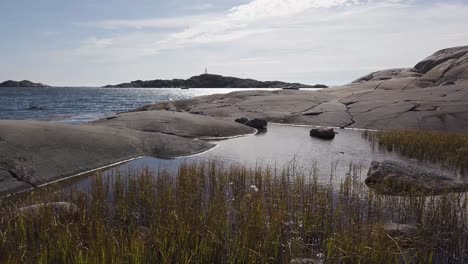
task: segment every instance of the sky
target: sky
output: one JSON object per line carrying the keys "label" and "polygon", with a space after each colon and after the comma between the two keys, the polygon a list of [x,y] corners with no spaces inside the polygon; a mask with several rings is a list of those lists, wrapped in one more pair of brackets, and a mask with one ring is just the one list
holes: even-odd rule
{"label": "sky", "polygon": [[321,83],[332,85],[348,83],[370,72],[390,68],[411,67],[437,50],[455,46],[468,45],[468,1],[405,0],[131,0],[0,0],[0,80],[29,80],[57,86],[99,86],[137,80],[185,78],[203,73],[206,67],[210,73],[264,80],[278,80],[311,84]]}

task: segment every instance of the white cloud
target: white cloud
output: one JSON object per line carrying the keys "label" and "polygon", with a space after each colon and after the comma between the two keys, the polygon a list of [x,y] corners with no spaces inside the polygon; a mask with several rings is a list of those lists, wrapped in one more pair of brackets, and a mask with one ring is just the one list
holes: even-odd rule
{"label": "white cloud", "polygon": [[233,8],[229,11],[228,18],[235,21],[252,22],[269,18],[282,17],[294,15],[305,11],[312,8],[329,8],[357,4],[361,2],[360,0],[255,0],[247,4],[238,6]]}
{"label": "white cloud", "polygon": [[[163,44],[169,42],[177,45],[187,43],[197,43],[218,42],[222,40],[230,41],[235,38],[244,37],[248,35],[259,33],[258,29],[256,30],[251,29],[245,30],[247,27],[270,20],[278,19],[282,19],[296,15],[311,9],[322,8],[329,8],[359,4],[362,0],[255,0],[247,4],[237,6],[230,9],[225,15],[197,24],[191,26],[181,32],[176,33],[172,35],[167,39],[161,42]],[[262,29],[260,32],[263,32],[267,29]]]}
{"label": "white cloud", "polygon": [[[438,49],[468,44],[468,4],[459,3],[434,3],[422,5],[407,1],[342,1],[256,0],[221,13],[205,15],[195,22],[168,31],[152,30],[130,30],[100,38],[96,37],[85,40],[77,49],[55,57],[60,61],[69,60],[70,65],[82,61],[81,77],[76,84],[87,78],[101,84],[122,82],[136,79],[179,78],[199,73],[207,66],[210,72],[261,79],[274,79],[312,83],[320,82],[329,84],[346,83],[371,71],[396,67],[409,67]],[[139,26],[151,24],[143,21],[138,19]],[[108,73],[96,76],[104,67]],[[69,76],[71,82],[75,76]],[[154,29],[159,24],[154,22]]]}
{"label": "white cloud", "polygon": [[124,28],[135,29],[156,28],[163,29],[171,29],[184,28],[189,26],[195,24],[199,23],[207,18],[207,14],[202,16],[195,16],[173,17],[166,18],[144,19],[115,19],[105,20],[83,23],[78,23],[78,25],[82,26],[99,28],[108,29],[120,29]]}

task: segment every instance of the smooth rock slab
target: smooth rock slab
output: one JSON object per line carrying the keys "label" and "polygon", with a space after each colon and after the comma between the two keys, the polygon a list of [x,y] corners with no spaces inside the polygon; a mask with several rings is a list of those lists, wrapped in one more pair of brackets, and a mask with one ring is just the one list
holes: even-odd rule
{"label": "smooth rock slab", "polygon": [[80,173],[141,156],[152,156],[162,158],[170,158],[196,154],[212,149],[216,145],[203,141],[193,140],[171,135],[138,131],[121,128],[113,128],[104,126],[76,125],[60,124],[47,122],[31,121],[0,120],[0,136],[3,140],[0,144],[0,169],[2,181],[0,181],[0,196],[11,193],[36,187]]}
{"label": "smooth rock slab", "polygon": [[320,126],[374,129],[408,129],[435,130],[468,133],[468,94],[468,46],[448,49],[437,52],[420,63],[415,68],[391,69],[372,73],[363,77],[348,85],[314,91],[297,91],[291,90],[269,91],[242,91],[219,95],[213,95],[194,98],[187,100],[165,102],[143,107],[138,110],[154,110],[161,109],[196,113],[220,118],[231,121],[240,116],[248,118],[260,117],[271,122],[290,124]]}
{"label": "smooth rock slab", "polygon": [[147,132],[155,132],[191,138],[204,138],[227,137],[231,137],[255,133],[255,130],[240,124],[208,116],[179,112],[154,110],[156,111],[131,112],[119,114],[114,116],[96,121],[91,123],[93,125],[106,126],[116,128],[124,128]]}
{"label": "smooth rock slab", "polygon": [[454,176],[442,175],[434,171],[415,165],[392,161],[385,161],[381,162],[373,161],[368,172],[368,176],[365,182],[368,187],[383,195],[406,196],[424,196],[439,195],[456,192],[468,192],[468,182],[457,180]]}

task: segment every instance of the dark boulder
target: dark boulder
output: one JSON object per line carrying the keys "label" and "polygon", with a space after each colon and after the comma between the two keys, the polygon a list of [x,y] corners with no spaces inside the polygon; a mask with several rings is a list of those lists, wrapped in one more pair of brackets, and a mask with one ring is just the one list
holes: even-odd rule
{"label": "dark boulder", "polygon": [[435,171],[413,164],[391,161],[385,161],[381,162],[373,161],[367,175],[365,182],[368,187],[375,190],[378,193],[386,195],[405,196],[421,196],[440,195],[455,192],[468,192],[468,182],[458,180],[453,176],[443,175]]}
{"label": "dark boulder", "polygon": [[242,124],[247,124],[249,121],[249,119],[244,117],[236,119],[235,118],[235,122]]}
{"label": "dark boulder", "polygon": [[268,124],[267,120],[261,119],[254,119],[249,121],[246,124],[244,124],[253,128],[260,129],[266,129],[268,125]]}
{"label": "dark boulder", "polygon": [[331,128],[315,128],[310,131],[310,136],[322,139],[329,140],[334,139],[335,137],[335,133],[333,129]]}

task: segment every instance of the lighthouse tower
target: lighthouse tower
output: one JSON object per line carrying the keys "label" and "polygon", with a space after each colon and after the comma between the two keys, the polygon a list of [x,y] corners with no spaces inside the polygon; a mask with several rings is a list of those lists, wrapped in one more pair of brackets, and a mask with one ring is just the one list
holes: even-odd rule
{"label": "lighthouse tower", "polygon": [[204,74],[208,74],[208,69],[206,67],[205,70]]}

